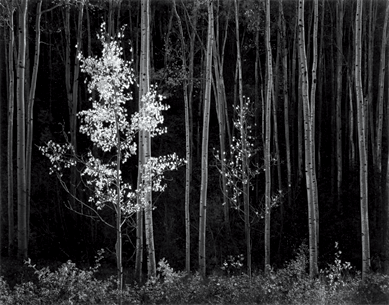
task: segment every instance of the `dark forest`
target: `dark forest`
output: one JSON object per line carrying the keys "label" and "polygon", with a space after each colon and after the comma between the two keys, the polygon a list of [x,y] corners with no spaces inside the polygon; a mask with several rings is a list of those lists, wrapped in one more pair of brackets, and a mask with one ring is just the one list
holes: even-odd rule
{"label": "dark forest", "polygon": [[[3,0],[0,4],[0,173],[0,228],[2,274],[7,277],[7,262],[19,263],[26,259],[55,266],[70,260],[81,267],[93,266],[99,249],[105,249],[100,262],[120,278],[143,280],[158,275],[158,262],[165,261],[173,268],[206,277],[226,271],[226,267],[238,269],[250,278],[257,273],[268,274],[282,268],[305,248],[307,261],[306,272],[311,281],[316,279],[340,254],[364,280],[371,272],[389,274],[389,93],[388,2],[384,0],[367,1],[197,0],[52,0]],[[88,87],[94,76],[85,69],[86,58],[104,58],[103,46],[113,42],[121,50],[120,57],[131,67],[129,87],[115,85],[115,90],[130,96],[120,107],[130,122],[151,101],[143,98],[153,88],[163,99],[161,128],[167,130],[157,135],[140,127],[132,139],[136,148],[127,159],[120,150],[125,131],[117,129],[115,148],[104,150],[81,128],[88,121],[81,113],[109,102],[98,89]],[[82,174],[90,163],[84,161],[89,156],[104,162],[115,162],[119,179],[96,194],[94,177]],[[78,160],[72,165],[60,167],[41,151],[49,143],[67,144],[73,149],[69,160]],[[162,166],[161,156],[172,155],[180,159],[178,166],[167,166],[161,174],[162,192],[152,185],[157,182],[147,176],[146,162],[155,159]],[[104,198],[115,191],[117,201]],[[98,128],[108,128],[106,122]]]}

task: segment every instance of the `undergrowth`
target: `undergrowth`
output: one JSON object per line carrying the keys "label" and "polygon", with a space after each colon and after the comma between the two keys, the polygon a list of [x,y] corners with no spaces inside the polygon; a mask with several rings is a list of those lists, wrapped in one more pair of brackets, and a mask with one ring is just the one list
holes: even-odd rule
{"label": "undergrowth", "polygon": [[[260,273],[250,277],[240,271],[242,264],[232,262],[242,262],[242,256],[233,257],[229,256],[225,263],[221,266],[221,270],[229,269],[225,276],[212,275],[204,279],[197,273],[191,274],[173,270],[165,259],[160,260],[157,272],[157,276],[149,279],[145,284],[139,285],[135,283],[125,286],[121,296],[122,304],[389,304],[389,276],[380,274],[369,274],[363,282],[358,274],[350,276],[351,264],[341,261],[341,252],[336,246],[335,261],[320,272],[320,277],[314,281],[310,280],[307,271],[308,257],[307,248],[304,244],[299,249],[295,259],[291,260],[284,268],[277,270],[270,269],[267,275]],[[103,253],[100,252],[96,259],[95,267],[83,270],[70,261],[63,264],[53,272],[48,267],[38,268],[30,262],[26,262],[27,267],[34,272],[36,279],[17,284],[11,288],[4,279],[0,277],[0,304],[40,304],[118,304],[118,294],[115,278],[97,279],[96,274],[99,268]]]}

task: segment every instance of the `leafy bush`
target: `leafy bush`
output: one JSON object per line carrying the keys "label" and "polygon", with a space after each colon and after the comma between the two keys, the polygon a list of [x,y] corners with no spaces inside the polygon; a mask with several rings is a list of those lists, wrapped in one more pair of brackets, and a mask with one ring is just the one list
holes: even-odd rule
{"label": "leafy bush", "polygon": [[12,303],[12,296],[8,285],[1,276],[0,278],[0,304],[8,304]]}
{"label": "leafy bush", "polygon": [[[32,265],[30,260],[26,262],[26,266],[33,269],[37,277],[37,283],[29,282],[16,285],[12,293],[6,284],[1,278],[0,283],[0,304],[83,304],[115,304],[119,294],[115,288],[115,282],[112,277],[105,280],[96,280],[95,274],[100,266],[100,261],[104,252],[101,250],[96,258],[96,265],[88,270],[82,270],[77,268],[75,264],[69,261],[61,265],[56,271],[52,271],[47,267],[39,269],[34,265]],[[131,290],[127,289],[123,294],[123,298],[132,299]]]}
{"label": "leafy bush", "polygon": [[236,256],[230,255],[227,258],[223,263],[222,267],[221,265],[221,270],[223,270],[228,275],[237,275],[241,274],[241,269],[243,265],[244,258],[243,254],[241,254]]}
{"label": "leafy bush", "polygon": [[356,292],[353,299],[354,303],[359,304],[389,304],[389,276],[387,275],[376,273],[372,273],[367,275],[364,281],[360,280],[356,288]]}
{"label": "leafy bush", "polygon": [[[389,276],[380,274],[369,274],[363,282],[358,274],[352,278],[348,273],[351,268],[350,264],[340,260],[341,252],[337,249],[334,262],[320,272],[322,278],[314,280],[310,280],[307,270],[308,260],[308,250],[306,245],[301,245],[296,256],[283,269],[277,270],[270,269],[267,274],[259,273],[250,278],[247,274],[220,276],[214,275],[204,278],[197,273],[192,275],[184,272],[176,272],[164,258],[158,263],[157,276],[150,279],[142,286],[135,284],[131,287],[126,286],[121,296],[122,304],[299,304],[375,304],[389,303]],[[99,266],[102,253],[96,260],[96,266],[85,271],[78,268],[70,261],[63,264],[55,271],[51,271],[47,268],[38,269],[28,261],[28,266],[33,269],[37,277],[35,282],[29,281],[18,285],[12,290],[4,280],[0,277],[0,304],[40,304],[66,305],[71,304],[118,304],[119,294],[113,277],[103,280],[97,280],[95,276]]]}

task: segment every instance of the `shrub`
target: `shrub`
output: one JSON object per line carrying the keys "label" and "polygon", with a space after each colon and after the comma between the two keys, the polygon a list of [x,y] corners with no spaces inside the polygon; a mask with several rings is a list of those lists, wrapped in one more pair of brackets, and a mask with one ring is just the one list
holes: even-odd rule
{"label": "shrub", "polygon": [[387,275],[376,273],[371,273],[366,276],[364,281],[360,280],[356,288],[356,293],[355,293],[353,301],[358,304],[389,304],[389,276]]}
{"label": "shrub", "polygon": [[237,275],[241,274],[241,269],[243,265],[244,258],[243,254],[241,254],[236,256],[230,255],[227,258],[223,263],[224,264],[220,267],[228,276],[231,275]]}
{"label": "shrub", "polygon": [[1,276],[0,278],[0,304],[11,304],[13,301],[13,299],[8,285]]}
{"label": "shrub", "polygon": [[52,271],[47,267],[39,269],[32,265],[30,260],[26,262],[27,266],[33,269],[38,279],[37,283],[29,282],[16,285],[11,298],[7,287],[4,282],[0,282],[1,288],[1,298],[6,298],[8,299],[0,304],[115,304],[118,294],[114,287],[115,283],[112,277],[106,280],[96,280],[95,274],[100,266],[100,260],[102,259],[103,251],[99,251],[95,266],[86,271],[77,268],[75,264],[69,261],[61,265],[56,271]]}
{"label": "shrub", "polygon": [[188,275],[183,272],[177,272],[171,267],[167,261],[163,257],[163,259],[159,261],[157,269],[157,276],[149,279],[140,291],[141,300],[147,303],[157,304],[164,303],[162,304],[171,303],[182,303],[185,298],[186,291],[188,287],[184,283],[183,279]]}
{"label": "shrub", "polygon": [[109,291],[112,291],[113,280],[100,281],[94,278],[94,270],[85,271],[78,269],[74,263],[68,261],[61,266],[58,270],[53,272],[47,267],[40,269],[36,269],[36,267],[29,262],[29,267],[33,268],[38,277],[39,283],[37,287],[30,282],[24,284],[17,287],[15,291],[15,297],[18,302],[23,303],[25,294],[31,299],[35,298],[38,302],[45,304],[113,304],[109,296]]}

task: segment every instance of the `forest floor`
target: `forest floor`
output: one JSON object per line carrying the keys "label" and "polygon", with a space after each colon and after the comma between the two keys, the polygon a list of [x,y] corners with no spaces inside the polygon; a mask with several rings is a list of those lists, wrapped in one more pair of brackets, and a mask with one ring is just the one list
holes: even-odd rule
{"label": "forest floor", "polygon": [[119,302],[113,267],[108,269],[100,265],[100,260],[97,261],[95,267],[84,269],[79,268],[71,261],[61,264],[57,262],[50,262],[50,267],[40,267],[36,265],[44,266],[45,262],[33,264],[27,261],[24,265],[14,260],[3,258],[2,263],[2,277],[0,277],[0,304],[117,304],[304,304],[389,304],[389,276],[376,273],[370,273],[363,282],[359,272],[351,272],[351,266],[338,260],[320,273],[319,277],[312,281],[306,271],[308,262],[307,257],[304,253],[300,253],[296,258],[288,263],[283,269],[272,270],[266,275],[262,273],[255,274],[251,278],[232,265],[225,264],[223,269],[204,279],[198,273],[190,274],[174,271],[165,260],[159,262],[157,277],[150,279],[144,283],[140,284],[130,280],[130,275],[125,276],[126,283]]}

